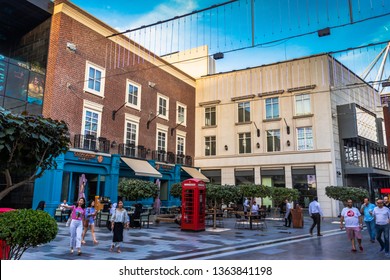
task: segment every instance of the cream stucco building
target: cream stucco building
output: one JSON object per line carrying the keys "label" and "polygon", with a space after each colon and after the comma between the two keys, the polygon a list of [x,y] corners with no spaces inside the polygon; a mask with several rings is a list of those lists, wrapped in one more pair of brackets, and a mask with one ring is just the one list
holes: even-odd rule
{"label": "cream stucco building", "polygon": [[364,186],[374,195],[378,187],[387,182],[390,174],[386,155],[388,150],[383,140],[382,110],[378,92],[343,65],[328,54],[323,54],[274,64],[200,77],[196,82],[195,165],[214,183],[237,185],[245,183],[251,183],[299,189],[301,194],[300,203],[306,206],[317,195],[325,216],[336,217],[339,213],[339,203],[325,196],[325,186]]}

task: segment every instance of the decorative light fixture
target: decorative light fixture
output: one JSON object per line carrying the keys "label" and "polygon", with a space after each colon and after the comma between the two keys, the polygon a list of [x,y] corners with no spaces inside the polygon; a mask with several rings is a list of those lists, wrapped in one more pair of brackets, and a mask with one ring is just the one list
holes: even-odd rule
{"label": "decorative light fixture", "polygon": [[382,87],[389,87],[390,85],[390,81],[384,81],[386,82],[382,82],[381,86],[382,84]]}
{"label": "decorative light fixture", "polygon": [[288,139],[286,143],[288,147],[289,146],[291,145],[291,144],[289,140]]}
{"label": "decorative light fixture", "polygon": [[224,147],[226,151],[228,150],[228,146],[226,144]]}
{"label": "decorative light fixture", "polygon": [[257,137],[260,137],[260,130],[257,126],[255,122],[253,122],[255,127],[256,127]]}
{"label": "decorative light fixture", "polygon": [[70,42],[69,43],[68,41],[66,46],[68,50],[74,53],[76,52],[77,48],[75,44]]}
{"label": "decorative light fixture", "polygon": [[290,127],[287,123],[285,118],[284,117],[284,121],[286,125],[286,130],[287,134],[290,134]]}
{"label": "decorative light fixture", "polygon": [[260,147],[260,143],[257,143],[256,146],[259,150]]}
{"label": "decorative light fixture", "polygon": [[330,35],[330,28],[329,27],[319,30],[318,31],[318,35],[319,37],[328,36]]}
{"label": "decorative light fixture", "polygon": [[127,104],[127,102],[123,103],[117,110],[113,110],[112,113],[112,120],[116,120],[115,119],[117,112]]}
{"label": "decorative light fixture", "polygon": [[215,59],[216,60],[224,58],[224,53],[220,52],[216,53],[213,55],[214,60]]}

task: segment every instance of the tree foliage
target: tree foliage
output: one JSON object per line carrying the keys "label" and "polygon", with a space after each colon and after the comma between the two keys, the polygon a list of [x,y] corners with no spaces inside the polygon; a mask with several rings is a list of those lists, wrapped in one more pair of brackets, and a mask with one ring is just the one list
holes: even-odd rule
{"label": "tree foliage", "polygon": [[[67,124],[62,121],[58,121],[44,118],[40,116],[22,115],[13,114],[5,110],[0,107],[0,173],[4,174],[6,183],[6,187],[0,192],[0,200],[13,190],[41,176],[45,170],[56,167],[56,163],[55,158],[64,153],[69,149],[70,141]],[[17,178],[18,182],[13,181]]]}
{"label": "tree foliage", "polygon": [[54,239],[58,232],[58,228],[57,223],[54,218],[44,211],[28,209],[19,209],[0,214],[0,239],[6,241],[7,245],[10,246],[10,252],[8,256],[8,259],[18,260],[28,248],[47,243]]}
{"label": "tree foliage", "polygon": [[178,198],[181,200],[182,194],[182,189],[181,182],[177,182],[179,183],[175,183],[171,185],[170,193],[173,197]]}
{"label": "tree foliage", "polygon": [[348,200],[348,199],[352,199],[355,202],[360,202],[366,197],[368,197],[368,191],[362,188],[353,187],[337,186],[327,186],[325,189],[325,194],[330,198],[344,202]]}
{"label": "tree foliage", "polygon": [[118,191],[119,195],[127,198],[127,199],[136,201],[141,199],[150,198],[156,196],[158,193],[158,188],[156,184],[152,182],[136,179],[122,178],[124,179],[121,179],[118,185]]}
{"label": "tree foliage", "polygon": [[206,187],[206,198],[208,202],[209,204],[209,202],[213,205],[214,211],[213,216],[214,218],[213,227],[216,228],[216,218],[217,212],[216,210],[221,203],[223,202],[228,203],[232,201],[236,201],[241,197],[241,193],[239,188],[235,186],[229,185],[221,185],[207,184]]}
{"label": "tree foliage", "polygon": [[223,202],[227,203],[231,202],[236,201],[240,198],[241,194],[239,188],[233,185],[221,185],[207,184],[206,187],[206,198],[214,203],[220,204]]}
{"label": "tree foliage", "polygon": [[271,188],[263,185],[247,184],[242,184],[244,185],[239,185],[240,190],[243,196],[246,197],[252,198],[255,197],[260,197],[262,198],[267,197],[271,195]]}
{"label": "tree foliage", "polygon": [[270,187],[271,191],[271,195],[270,196],[275,206],[279,206],[285,199],[287,199],[291,201],[293,200],[297,200],[299,197],[299,192],[297,189],[278,187]]}

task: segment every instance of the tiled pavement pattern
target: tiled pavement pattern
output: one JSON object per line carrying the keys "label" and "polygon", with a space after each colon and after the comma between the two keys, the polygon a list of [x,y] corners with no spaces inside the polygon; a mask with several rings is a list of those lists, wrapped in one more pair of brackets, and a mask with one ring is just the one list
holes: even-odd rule
{"label": "tiled pavement pattern", "polygon": [[[96,233],[99,244],[93,245],[89,231],[86,238],[87,244],[82,246],[82,255],[70,254],[69,245],[69,228],[63,223],[59,223],[59,232],[56,238],[52,242],[27,250],[22,257],[22,260],[71,260],[75,259],[94,260],[119,260],[134,259],[138,260],[189,259],[334,259],[352,259],[356,258],[371,259],[386,259],[381,255],[377,255],[378,244],[370,244],[370,251],[351,256],[350,243],[346,239],[345,232],[339,231],[339,224],[337,219],[325,219],[322,223],[323,237],[311,237],[308,232],[311,221],[310,217],[305,217],[305,228],[284,228],[282,219],[267,219],[268,228],[264,230],[235,229],[235,218],[226,218],[223,228],[206,227],[206,231],[196,232],[181,231],[178,225],[169,223],[151,224],[149,228],[125,230],[121,253],[109,252],[111,241],[111,233],[104,227],[97,227]],[[319,251],[329,253],[321,255]],[[308,247],[302,251],[302,246]],[[363,232],[364,239],[367,233]]]}

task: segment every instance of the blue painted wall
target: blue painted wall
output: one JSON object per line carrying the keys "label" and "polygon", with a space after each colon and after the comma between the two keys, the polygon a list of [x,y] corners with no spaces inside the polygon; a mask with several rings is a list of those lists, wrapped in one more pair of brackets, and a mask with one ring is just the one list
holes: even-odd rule
{"label": "blue painted wall", "polygon": [[[38,204],[43,199],[46,203],[45,211],[54,216],[55,210],[65,197],[69,204],[73,202],[73,198],[78,194],[78,177],[82,174],[97,176],[97,191],[102,196],[109,197],[111,201],[116,202],[118,197],[118,183],[120,177],[135,178],[155,182],[156,178],[150,177],[137,177],[131,169],[120,160],[120,155],[115,154],[109,155],[102,155],[80,151],[68,151],[65,155],[61,155],[56,159],[57,165],[56,169],[47,170],[40,179],[35,180],[33,202],[33,210]],[[171,185],[189,178],[181,170],[181,165],[156,164],[153,160],[148,162],[157,169],[163,176],[160,180],[166,181],[168,185],[168,199],[162,202],[164,206],[181,205],[180,199],[175,198],[170,195],[170,189]],[[153,198],[140,201],[145,205],[153,205]],[[136,201],[125,201],[126,206],[133,205]],[[65,173],[69,178],[68,182],[63,183]],[[68,191],[64,198],[63,188],[67,187]],[[88,181],[86,188],[88,191]],[[104,175],[104,181],[101,179]],[[104,190],[102,186],[104,183]]]}

